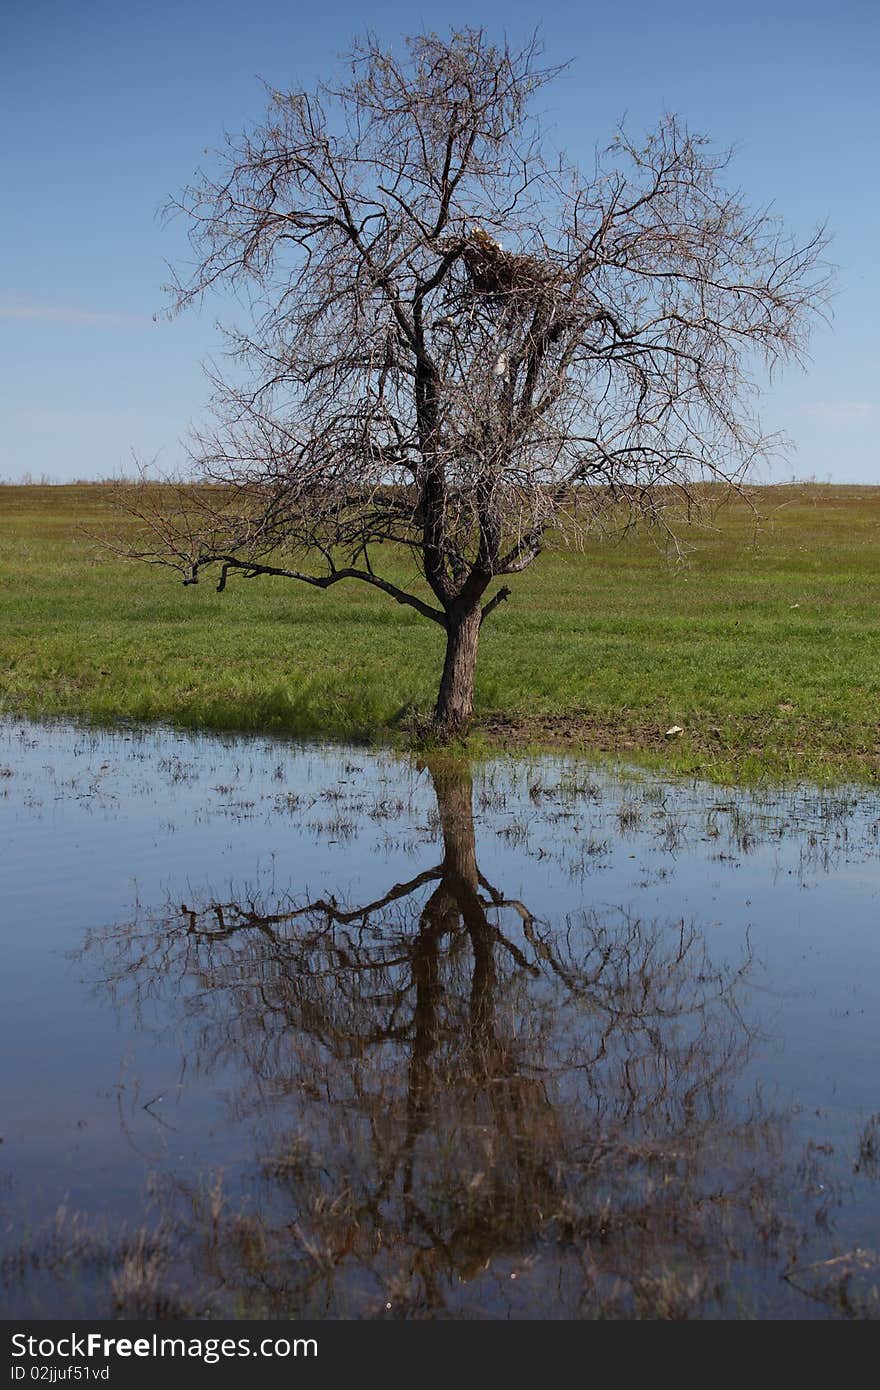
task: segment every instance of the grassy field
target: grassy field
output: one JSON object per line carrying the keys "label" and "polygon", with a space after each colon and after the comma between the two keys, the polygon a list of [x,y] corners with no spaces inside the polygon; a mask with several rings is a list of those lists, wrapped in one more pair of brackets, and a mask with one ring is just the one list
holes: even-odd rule
{"label": "grassy field", "polygon": [[[483,737],[521,745],[566,742],[653,759],[722,778],[760,774],[880,779],[880,489],[810,485],[760,490],[755,496],[764,521],[758,534],[746,507],[729,508],[720,519],[720,534],[699,538],[687,566],[671,566],[647,537],[544,557],[513,585],[513,595],[484,628],[476,697]],[[374,737],[405,726],[409,714],[432,705],[442,657],[442,633],[432,623],[357,584],[320,593],[279,579],[232,583],[222,596],[208,583],[184,589],[172,572],[119,561],[97,551],[80,529],[104,525],[109,517],[104,489],[94,486],[0,488],[0,710],[35,715],[72,715],[103,721],[121,716],[219,729]],[[674,740],[663,737],[673,723],[686,731]],[[410,578],[411,563],[401,560],[397,578]]]}

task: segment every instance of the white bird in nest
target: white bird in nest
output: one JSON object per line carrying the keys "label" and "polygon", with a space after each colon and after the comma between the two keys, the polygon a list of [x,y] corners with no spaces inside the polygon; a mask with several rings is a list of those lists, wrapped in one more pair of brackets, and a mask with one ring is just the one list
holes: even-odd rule
{"label": "white bird in nest", "polygon": [[501,252],[504,251],[502,245],[487,233],[483,227],[479,225],[474,225],[471,230],[471,238],[485,249]]}

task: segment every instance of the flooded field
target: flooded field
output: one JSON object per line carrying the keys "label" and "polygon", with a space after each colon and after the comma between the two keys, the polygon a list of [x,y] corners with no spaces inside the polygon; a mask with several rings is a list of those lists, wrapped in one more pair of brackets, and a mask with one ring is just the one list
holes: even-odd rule
{"label": "flooded field", "polygon": [[383,751],[127,730],[110,733],[0,722],[0,1138],[0,1311],[4,1316],[535,1317],[880,1317],[880,797],[870,790],[744,792],[560,759],[424,765]]}

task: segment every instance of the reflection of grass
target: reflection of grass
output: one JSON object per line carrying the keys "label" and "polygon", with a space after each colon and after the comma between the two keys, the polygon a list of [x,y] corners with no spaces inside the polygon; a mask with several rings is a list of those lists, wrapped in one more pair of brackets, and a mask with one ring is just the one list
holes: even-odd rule
{"label": "reflection of grass", "polygon": [[105,1315],[148,1319],[196,1316],[193,1306],[180,1298],[172,1277],[172,1228],[164,1221],[131,1231],[109,1227],[104,1223],[61,1206],[46,1226],[23,1237],[0,1261],[0,1286],[29,1290],[29,1303],[40,1311],[38,1289],[75,1288],[87,1299],[95,1299]]}
{"label": "reflection of grass", "polygon": [[[34,1316],[52,1316],[73,1303],[77,1316],[158,1321],[201,1318],[255,1319],[497,1317],[559,1316],[558,1298],[569,1318],[671,1320],[725,1317],[817,1316],[873,1320],[880,1318],[877,1253],[859,1249],[821,1260],[804,1259],[811,1235],[805,1214],[796,1222],[784,1196],[784,1164],[775,1176],[754,1174],[748,1191],[689,1192],[674,1158],[627,1145],[615,1164],[625,1192],[611,1187],[604,1201],[578,1202],[579,1164],[570,1170],[572,1198],[542,1213],[538,1248],[488,1257],[482,1246],[500,1218],[517,1222],[525,1213],[501,1210],[492,1195],[471,1184],[454,1193],[460,1249],[440,1251],[392,1225],[379,1240],[349,1184],[327,1191],[314,1155],[278,1152],[265,1164],[265,1176],[299,1198],[298,1222],[271,1203],[230,1201],[216,1172],[193,1184],[153,1178],[150,1185],[151,1226],[112,1232],[102,1221],[61,1208],[49,1225],[21,1240],[0,1263],[0,1292]],[[770,1305],[760,1287],[769,1269],[776,1294]],[[455,1253],[459,1270],[450,1283],[445,1259]]]}
{"label": "reflection of grass", "polygon": [[[493,736],[536,744],[572,740],[725,776],[827,772],[874,778],[880,765],[877,724],[880,661],[880,489],[808,486],[764,491],[757,500],[768,521],[755,541],[752,517],[743,507],[722,514],[719,533],[698,537],[687,568],[672,568],[646,537],[547,557],[514,583],[513,597],[485,628],[478,679],[478,711]],[[105,501],[100,487],[0,488],[0,695],[6,708],[30,713],[161,719],[205,727],[367,737],[389,731],[432,703],[441,657],[440,633],[416,615],[355,584],[321,594],[281,581],[238,582],[220,598],[209,583],[184,590],[171,574],[96,556],[76,528],[104,523]],[[397,578],[410,580],[411,563],[400,558]],[[662,737],[676,723],[686,731],[678,740]]]}

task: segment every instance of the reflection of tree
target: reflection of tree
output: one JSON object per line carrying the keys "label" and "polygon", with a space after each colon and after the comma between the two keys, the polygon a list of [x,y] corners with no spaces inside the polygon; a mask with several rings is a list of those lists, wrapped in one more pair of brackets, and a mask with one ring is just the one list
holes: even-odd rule
{"label": "reflection of tree", "polygon": [[[689,1260],[708,1260],[710,1218],[730,1210],[735,1186],[729,1169],[721,1199],[718,1177],[745,1142],[757,1143],[758,1127],[734,1118],[728,1090],[746,1055],[748,1035],[736,1008],[737,971],[713,969],[698,930],[588,914],[552,928],[492,886],[478,871],[469,774],[443,763],[432,769],[443,842],[443,860],[369,904],[352,908],[331,897],[304,904],[214,903],[116,927],[89,943],[105,955],[104,981],[129,1005],[171,990],[195,1032],[201,1066],[233,1062],[243,1077],[236,1108],[257,1120],[269,1181],[255,1211],[230,1222],[225,1241],[211,1245],[213,1269],[230,1286],[257,1288],[272,1310],[359,1311],[392,1292],[394,1305],[456,1308],[467,1303],[461,1281],[479,1280],[481,1307],[498,1300],[496,1281],[529,1269],[532,1305],[559,1310],[613,1276],[638,1297],[687,1251]],[[748,1201],[755,1202],[756,1149],[748,1159]],[[552,1267],[555,1291],[542,1292]]]}

